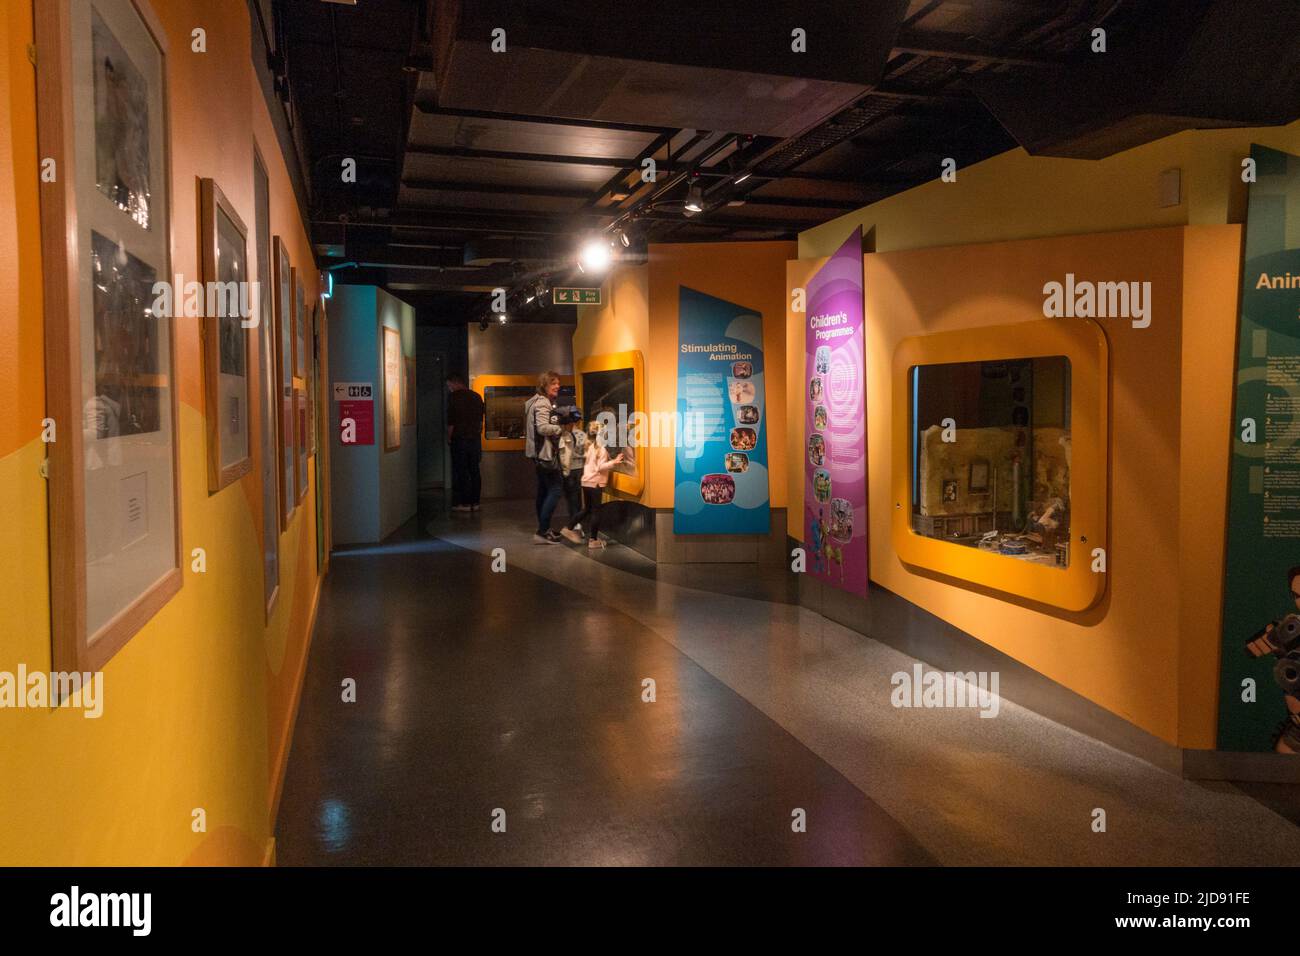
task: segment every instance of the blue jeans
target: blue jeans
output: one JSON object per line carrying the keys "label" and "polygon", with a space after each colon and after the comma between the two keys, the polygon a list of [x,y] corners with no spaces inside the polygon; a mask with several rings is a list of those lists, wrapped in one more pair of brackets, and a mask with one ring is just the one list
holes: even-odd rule
{"label": "blue jeans", "polygon": [[537,478],[537,497],[538,535],[545,535],[550,528],[551,519],[563,492],[563,477],[560,471],[545,468],[539,464],[536,466]]}

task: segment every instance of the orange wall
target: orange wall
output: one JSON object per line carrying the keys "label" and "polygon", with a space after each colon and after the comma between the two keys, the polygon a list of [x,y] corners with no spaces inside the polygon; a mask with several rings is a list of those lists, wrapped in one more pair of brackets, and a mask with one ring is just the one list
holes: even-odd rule
{"label": "orange wall", "polygon": [[[0,780],[0,864],[103,864],[261,863],[271,854],[271,808],[291,726],[318,589],[315,554],[314,486],[281,538],[281,592],[269,623],[264,618],[261,550],[260,442],[254,433],[254,468],[236,486],[208,496],[200,323],[180,318],[175,326],[180,412],[178,427],[183,554],[202,546],[208,553],[205,575],[186,570],[182,590],[106,665],[104,717],[90,721],[71,711],[0,710]],[[0,346],[0,402],[13,413],[0,417],[0,523],[7,531],[0,559],[7,608],[0,632],[0,669],[50,669],[48,549],[45,488],[37,470],[45,454],[37,432],[45,410],[34,73],[25,51],[33,36],[31,2],[12,0],[0,20]],[[311,249],[250,60],[250,20],[243,0],[160,0],[152,5],[167,34],[172,207],[172,272],[198,279],[197,178],[213,177],[250,228],[250,260],[254,262],[253,148],[257,141],[271,181],[271,231],[284,237],[311,298],[319,291]],[[192,53],[189,34],[196,25],[207,30],[207,53]],[[193,832],[190,815],[196,807],[207,812],[207,832]]]}
{"label": "orange wall", "polygon": [[[1163,739],[1187,747],[1212,747],[1217,676],[1218,620],[1240,229],[1234,226],[1159,229],[873,254],[865,255],[870,578],[874,581]],[[1043,284],[1069,272],[1082,278],[1152,281],[1153,317],[1150,328],[1135,329],[1125,320],[1101,320],[1109,342],[1111,375],[1109,590],[1098,605],[1082,613],[1058,612],[905,567],[893,551],[890,526],[892,357],[900,340],[913,335],[1042,320]],[[802,261],[790,265],[790,285],[805,283],[814,264]],[[802,376],[802,346],[792,344],[789,365],[793,382]],[[800,342],[804,316],[792,317],[791,343]],[[799,436],[790,436],[790,455],[797,455]]]}

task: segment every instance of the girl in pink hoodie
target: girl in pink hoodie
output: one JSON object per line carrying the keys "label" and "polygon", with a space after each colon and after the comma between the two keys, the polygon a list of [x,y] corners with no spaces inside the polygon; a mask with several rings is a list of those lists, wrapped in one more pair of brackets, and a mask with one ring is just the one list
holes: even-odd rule
{"label": "girl in pink hoodie", "polygon": [[609,472],[624,461],[623,453],[611,459],[604,443],[603,428],[599,421],[591,421],[587,428],[588,439],[581,481],[584,509],[572,517],[562,533],[565,538],[576,543],[581,541],[581,537],[572,529],[580,523],[588,536],[588,549],[600,549],[606,545],[598,536],[598,517],[603,491],[609,480]]}

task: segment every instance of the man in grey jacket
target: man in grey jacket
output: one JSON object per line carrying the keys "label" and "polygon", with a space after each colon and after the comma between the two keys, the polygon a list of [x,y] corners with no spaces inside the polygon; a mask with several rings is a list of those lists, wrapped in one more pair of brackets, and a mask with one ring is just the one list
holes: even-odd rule
{"label": "man in grey jacket", "polygon": [[554,401],[560,389],[560,375],[548,370],[539,377],[537,391],[525,404],[525,456],[534,460],[537,478],[536,506],[538,526],[532,541],[539,544],[556,544],[562,540],[561,536],[550,528],[550,521],[563,492],[563,476],[558,452],[557,439],[563,428],[551,421]]}

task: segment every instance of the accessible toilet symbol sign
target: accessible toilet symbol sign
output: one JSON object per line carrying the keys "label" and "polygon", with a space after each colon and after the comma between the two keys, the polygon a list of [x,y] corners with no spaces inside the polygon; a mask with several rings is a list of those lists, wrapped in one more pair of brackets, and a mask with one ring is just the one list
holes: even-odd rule
{"label": "accessible toilet symbol sign", "polygon": [[363,382],[334,382],[333,395],[338,407],[338,432],[340,445],[374,445],[374,422],[373,383]]}

